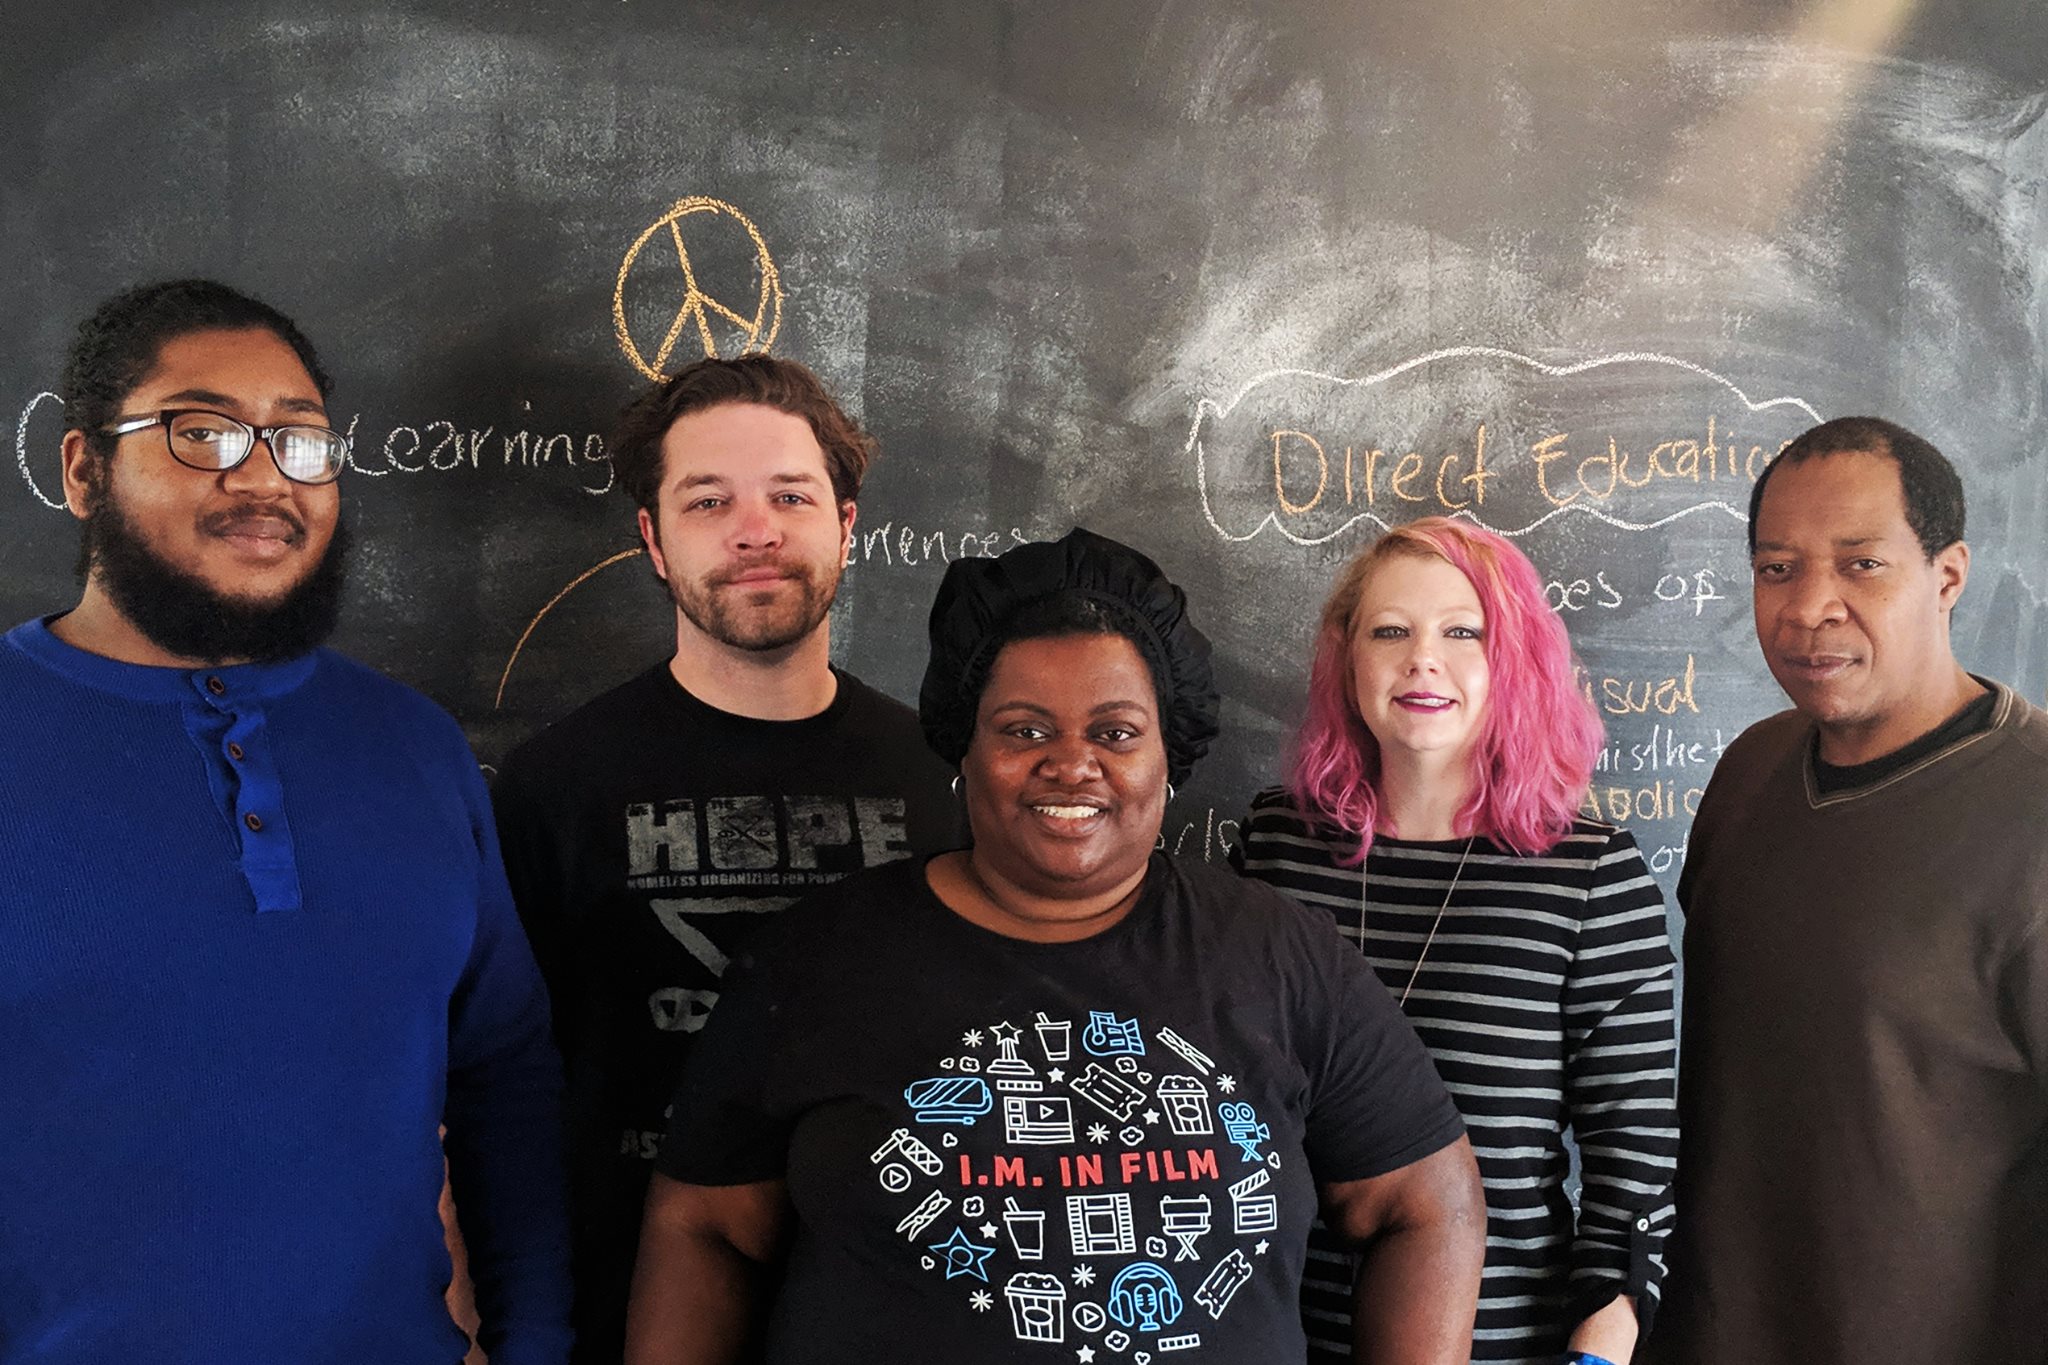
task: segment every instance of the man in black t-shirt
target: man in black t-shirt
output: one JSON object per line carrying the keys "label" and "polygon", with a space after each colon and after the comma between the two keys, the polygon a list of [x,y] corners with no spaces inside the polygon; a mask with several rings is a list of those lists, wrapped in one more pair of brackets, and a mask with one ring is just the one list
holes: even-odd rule
{"label": "man in black t-shirt", "polygon": [[567,1063],[568,1139],[576,1211],[577,1361],[617,1365],[646,1186],[682,1063],[717,999],[722,970],[757,925],[807,890],[876,863],[965,842],[946,767],[928,751],[914,713],[830,665],[828,614],[848,551],[858,490],[874,445],[803,366],[761,355],[693,364],[629,409],[612,461],[633,500],[647,556],[676,603],[676,654],[555,724],[507,759],[494,794],[511,887],[552,994],[556,1033]]}

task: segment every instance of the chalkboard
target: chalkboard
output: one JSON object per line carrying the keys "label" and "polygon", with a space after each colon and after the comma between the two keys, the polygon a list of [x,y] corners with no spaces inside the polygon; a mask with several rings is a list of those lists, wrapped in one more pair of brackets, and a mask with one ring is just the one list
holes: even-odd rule
{"label": "chalkboard", "polygon": [[604,451],[614,413],[651,375],[705,353],[763,346],[814,365],[882,438],[833,630],[840,660],[907,699],[923,667],[922,619],[945,562],[1084,524],[1147,548],[1184,584],[1220,651],[1227,735],[1168,814],[1173,847],[1219,857],[1250,792],[1272,779],[1297,715],[1314,616],[1334,566],[1385,523],[1452,509],[1517,537],[1551,581],[1612,734],[1593,802],[1633,826],[1667,886],[1719,746],[1781,703],[1751,639],[1742,514],[1755,471],[1817,417],[1872,411],[1927,433],[1964,471],[1975,560],[1955,639],[1968,667],[2048,695],[2048,22],[2034,0],[1511,4],[1321,2],[720,5],[556,0],[371,5],[243,0],[205,5],[7,5],[2,20],[0,400],[16,418],[16,475],[0,495],[0,610],[11,622],[69,604],[74,527],[57,503],[60,357],[74,323],[99,297],[139,280],[203,273],[247,287],[300,319],[341,379],[332,412],[356,442],[345,502],[360,541],[341,647],[423,689],[459,716],[487,765],[536,728],[663,655],[672,630]]}

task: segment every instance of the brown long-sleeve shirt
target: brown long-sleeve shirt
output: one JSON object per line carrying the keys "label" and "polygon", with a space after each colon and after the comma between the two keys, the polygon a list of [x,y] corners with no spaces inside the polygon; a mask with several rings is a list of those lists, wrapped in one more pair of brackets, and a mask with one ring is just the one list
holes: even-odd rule
{"label": "brown long-sleeve shirt", "polygon": [[1755,725],[1725,754],[1702,804],[1678,895],[1687,915],[1680,1104],[1683,1143],[1666,1302],[1649,1355],[1672,1365],[1743,1362],[1998,1365],[2048,1361],[2041,1294],[2048,1286],[2048,716],[2000,686],[1990,725],[1870,783],[1821,797],[1813,779],[1813,725],[1793,711]]}

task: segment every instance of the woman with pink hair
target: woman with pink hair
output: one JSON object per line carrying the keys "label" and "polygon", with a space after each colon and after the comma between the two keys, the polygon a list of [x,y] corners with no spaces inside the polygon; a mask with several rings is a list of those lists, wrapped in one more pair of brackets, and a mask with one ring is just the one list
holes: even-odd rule
{"label": "woman with pink hair", "polygon": [[[1675,1156],[1673,966],[1661,894],[1628,832],[1578,814],[1603,737],[1600,719],[1578,682],[1569,641],[1528,558],[1498,534],[1439,516],[1391,530],[1345,566],[1323,610],[1304,721],[1286,786],[1260,793],[1244,826],[1243,870],[1326,912],[1369,960],[1429,1049],[1469,1128],[1488,1196],[1488,1250],[1472,1358],[1476,1361],[1626,1363],[1658,1300]],[[1351,1265],[1335,1242],[1313,1243],[1302,1305],[1315,1358],[1348,1359]],[[1567,1129],[1581,1154],[1582,1188],[1576,1211],[1567,1193]]]}

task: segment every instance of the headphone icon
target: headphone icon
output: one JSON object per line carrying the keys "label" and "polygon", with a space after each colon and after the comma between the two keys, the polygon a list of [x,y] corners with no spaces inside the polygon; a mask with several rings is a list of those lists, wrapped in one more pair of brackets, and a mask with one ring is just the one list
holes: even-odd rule
{"label": "headphone icon", "polygon": [[1156,1263],[1141,1261],[1129,1265],[1117,1275],[1112,1283],[1108,1306],[1111,1317],[1121,1326],[1147,1332],[1156,1332],[1172,1324],[1182,1314],[1183,1302],[1171,1275]]}

